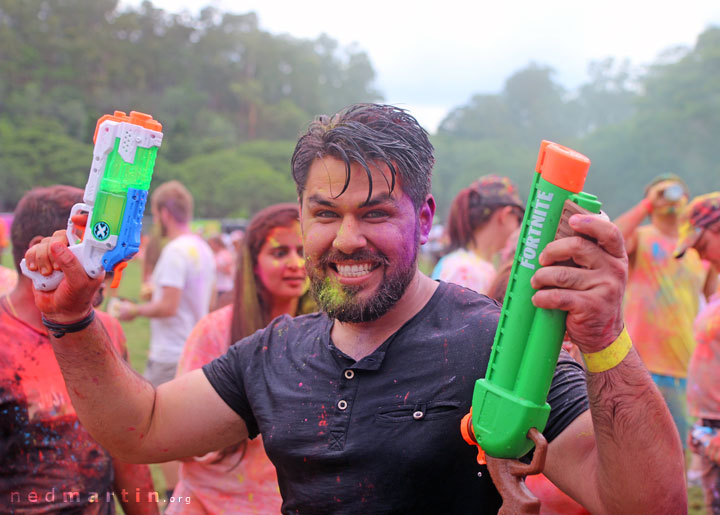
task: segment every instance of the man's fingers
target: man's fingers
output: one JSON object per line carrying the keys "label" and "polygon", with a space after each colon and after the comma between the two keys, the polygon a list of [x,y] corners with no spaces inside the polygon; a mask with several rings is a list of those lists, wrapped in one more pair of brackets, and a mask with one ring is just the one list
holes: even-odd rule
{"label": "man's fingers", "polygon": [[50,238],[44,238],[41,242],[33,247],[35,260],[34,259],[35,265],[42,275],[49,275],[53,269],[52,259],[49,252],[49,244]]}
{"label": "man's fingers", "polygon": [[534,289],[549,288],[558,288],[576,290],[587,290],[599,284],[596,278],[597,274],[590,270],[564,266],[549,266],[540,268],[531,279],[531,285]]}
{"label": "man's fingers", "polygon": [[536,307],[546,309],[557,309],[565,311],[574,311],[577,309],[579,300],[578,296],[573,294],[571,290],[566,290],[555,288],[551,289],[541,290],[535,293],[532,298],[532,302]]}
{"label": "man's fingers", "polygon": [[539,262],[544,268],[554,264],[572,260],[579,266],[587,268],[595,268],[600,259],[603,259],[602,250],[595,244],[579,236],[571,236],[551,242],[544,249],[539,258]]}
{"label": "man's fingers", "polygon": [[626,256],[624,241],[621,233],[617,227],[611,222],[598,215],[574,215],[568,220],[573,229],[594,239],[600,247],[614,257],[618,258],[622,258]]}
{"label": "man's fingers", "polygon": [[59,264],[60,268],[65,274],[67,279],[72,281],[74,279],[76,280],[87,275],[83,267],[75,255],[70,250],[67,246],[58,241],[53,241],[49,247],[54,261]]}

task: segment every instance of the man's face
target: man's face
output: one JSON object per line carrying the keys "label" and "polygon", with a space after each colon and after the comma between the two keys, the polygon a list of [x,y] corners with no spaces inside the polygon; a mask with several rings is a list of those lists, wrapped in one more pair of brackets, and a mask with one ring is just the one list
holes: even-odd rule
{"label": "man's face", "polygon": [[396,183],[394,191],[390,193],[391,173],[386,164],[372,163],[372,197],[367,201],[369,182],[366,172],[360,165],[353,163],[351,167],[351,179],[345,192],[338,197],[347,178],[344,162],[331,157],[314,160],[310,168],[301,203],[301,219],[307,268],[313,294],[321,309],[338,321],[355,323],[372,321],[381,317],[400,299],[417,271],[416,261],[419,244],[426,242],[434,211],[434,202],[430,195],[417,214],[410,198],[404,193],[400,184]]}

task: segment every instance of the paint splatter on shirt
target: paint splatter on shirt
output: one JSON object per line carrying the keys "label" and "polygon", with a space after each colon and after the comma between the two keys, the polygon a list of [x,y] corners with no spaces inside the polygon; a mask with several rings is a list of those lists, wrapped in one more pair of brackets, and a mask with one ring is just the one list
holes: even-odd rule
{"label": "paint splatter on shirt", "polygon": [[687,397],[690,414],[695,417],[716,420],[720,420],[720,293],[712,297],[709,303],[699,314],[694,325],[694,332],[697,344],[691,360],[688,375]]}
{"label": "paint splatter on shirt", "polygon": [[[224,355],[202,368],[215,390],[246,422],[251,438],[261,432],[268,455],[277,468],[284,513],[497,513],[501,501],[485,467],[477,464],[477,450],[465,443],[460,434],[459,423],[470,407],[476,379],[485,375],[500,312],[499,305],[489,298],[453,284],[441,282],[432,297],[422,309],[372,353],[356,361],[336,347],[330,335],[334,321],[322,313],[295,317],[278,317],[267,327],[231,347]],[[544,435],[550,442],[588,407],[585,373],[566,353],[561,353],[548,398],[551,409]]]}
{"label": "paint splatter on shirt", "polygon": [[673,257],[676,239],[664,235],[653,226],[649,225],[638,228],[637,233],[638,239],[634,263],[629,274],[624,305],[625,323],[634,345],[645,365],[652,373],[676,377],[686,377],[688,364],[695,345],[692,326],[699,309],[699,302],[706,275],[706,271],[697,253],[691,249],[680,260]]}
{"label": "paint splatter on shirt", "polygon": [[457,249],[440,259],[433,270],[432,278],[436,280],[442,280],[446,282],[451,282],[470,289],[482,294],[487,294],[492,283],[496,275],[496,270],[493,264],[481,258],[474,253],[465,249]]}
{"label": "paint splatter on shirt", "polygon": [[[186,505],[170,505],[166,513],[201,514],[209,513],[216,514],[256,514],[279,513],[282,501],[280,494],[275,468],[266,455],[261,437],[247,442],[240,450],[225,457],[219,463],[212,463],[218,456],[218,452],[212,452],[193,461],[186,461],[181,464],[179,481],[174,492],[175,497],[189,497],[192,501]],[[186,343],[178,368],[178,375],[201,367],[228,351],[232,313],[232,304],[207,315],[196,325]]]}
{"label": "paint splatter on shirt", "polygon": [[[0,307],[0,513],[28,512],[81,513],[114,513],[114,499],[112,495],[113,472],[110,455],[89,435],[78,420],[46,332],[41,332],[10,314],[6,309]],[[120,352],[124,352],[124,338],[120,323],[98,310],[97,315],[104,325],[113,343]]]}

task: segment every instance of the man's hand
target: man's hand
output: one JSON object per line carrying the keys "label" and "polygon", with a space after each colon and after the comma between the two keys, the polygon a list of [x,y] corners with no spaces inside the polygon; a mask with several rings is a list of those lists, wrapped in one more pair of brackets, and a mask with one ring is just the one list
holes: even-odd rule
{"label": "man's hand", "polygon": [[28,268],[33,271],[39,271],[44,275],[49,275],[55,270],[60,270],[66,275],[54,291],[34,291],[35,302],[39,310],[46,315],[48,319],[60,323],[69,323],[78,321],[86,317],[92,309],[94,298],[103,281],[104,273],[94,279],[88,276],[83,267],[74,254],[69,250],[66,230],[59,230],[54,233],[52,237],[47,237],[27,251],[25,257]]}
{"label": "man's hand", "polygon": [[138,306],[132,302],[124,300],[120,300],[114,308],[114,315],[118,320],[125,321],[131,321],[135,319],[138,315]]}
{"label": "man's hand", "polygon": [[676,180],[666,180],[654,185],[648,190],[646,197],[650,202],[653,211],[667,212],[670,208],[674,208],[687,201],[684,195],[679,199],[668,200],[664,195],[665,190],[669,187],[675,185],[680,185]]}
{"label": "man's hand", "polygon": [[[578,236],[564,238],[549,243],[538,258],[542,267],[534,275],[531,281],[532,287],[539,290],[533,297],[534,306],[547,309],[560,309],[568,312],[566,325],[570,339],[585,353],[597,352],[612,343],[619,335],[623,328],[622,302],[627,276],[628,261],[622,235],[616,226],[600,215],[573,215],[569,220],[570,226],[576,231],[595,239],[597,244]],[[571,259],[576,263],[578,268],[551,264]]]}

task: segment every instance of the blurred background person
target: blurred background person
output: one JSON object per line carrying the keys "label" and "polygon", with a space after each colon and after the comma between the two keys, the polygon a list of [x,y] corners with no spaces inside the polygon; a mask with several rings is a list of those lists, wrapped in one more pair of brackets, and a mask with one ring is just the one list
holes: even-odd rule
{"label": "blurred background person", "polygon": [[[696,250],[689,250],[679,260],[673,257],[678,240],[679,214],[687,204],[688,190],[683,180],[676,175],[668,174],[657,177],[646,186],[644,198],[635,206],[616,219],[616,224],[623,234],[629,259],[629,273],[625,298],[624,313],[626,326],[635,347],[667,403],[684,444],[688,433],[686,398],[686,381],[688,364],[695,345],[693,323],[698,313],[701,301],[712,293],[717,283],[717,273],[709,270],[709,264],[703,264]],[[651,223],[640,225],[648,215]]]}
{"label": "blurred background person", "polygon": [[453,199],[446,224],[446,229],[449,241],[448,254],[439,260],[432,274],[432,278],[455,283],[486,295],[495,277],[497,268],[501,265],[499,253],[505,248],[509,237],[520,226],[524,213],[524,208],[518,194],[516,185],[508,178],[495,175],[488,175],[480,178],[464,189]]}
{"label": "blurred background person", "polygon": [[233,252],[236,258],[241,254],[243,241],[245,237],[245,232],[241,229],[235,229],[230,234],[230,239]]}
{"label": "blurred background person", "polygon": [[208,239],[208,243],[214,254],[216,270],[216,296],[211,310],[215,310],[232,302],[233,278],[234,275],[235,261],[233,254],[228,248],[221,235],[214,235]]}
{"label": "blurred background person", "polygon": [[[705,307],[701,310],[694,323],[694,334],[697,344],[691,358],[688,370],[687,398],[690,415],[698,419],[693,432],[700,428],[700,435],[705,434],[707,438],[697,439],[690,438],[690,447],[694,454],[700,457],[700,475],[708,513],[720,514],[720,308],[720,293],[715,292]],[[716,270],[720,270],[720,192],[715,192],[695,198],[683,212],[680,218],[679,239],[675,254],[679,259],[690,249],[695,249],[701,258],[711,263]]]}
{"label": "blurred background person", "polygon": [[[79,422],[50,342],[48,332],[34,301],[32,281],[19,273],[17,284],[12,291],[0,299],[0,513],[114,513],[115,499],[119,501],[126,513],[157,513],[157,499],[147,465],[127,464],[114,459],[90,435]],[[43,188],[36,188],[25,194],[16,207],[11,230],[13,256],[18,273],[26,250],[57,231],[66,229],[71,207],[83,201],[83,190],[68,186],[55,185]],[[127,360],[124,332],[118,321],[96,309],[95,316],[100,319],[117,353]],[[78,497],[67,497],[76,492]]]}
{"label": "blurred background person", "polygon": [[[225,353],[230,345],[264,327],[274,318],[281,315],[293,316],[314,310],[314,305],[307,294],[308,282],[305,270],[297,204],[279,204],[265,208],[254,216],[248,227],[236,273],[232,304],[225,306],[203,318],[194,329],[187,342],[178,368],[178,375],[200,367]],[[275,468],[266,456],[260,436],[207,455],[184,461],[180,469],[180,478],[175,491],[176,496],[192,498],[189,505],[172,504],[167,513],[201,514],[228,513],[279,513],[282,500],[280,496]]]}
{"label": "blurred background person", "polygon": [[[148,361],[143,375],[156,387],[174,378],[185,342],[196,323],[208,313],[215,280],[215,263],[212,251],[206,242],[191,231],[190,227],[193,211],[193,198],[189,191],[179,181],[169,181],[158,186],[151,196],[151,210],[154,222],[159,226],[161,238],[168,238],[152,271],[153,290],[151,299],[148,303],[138,304],[121,300],[113,310],[121,321],[130,321],[139,316],[150,318],[151,337]],[[166,480],[166,494],[169,498],[177,481],[178,462],[168,462],[160,465]]]}
{"label": "blurred background person", "polygon": [[142,301],[149,301],[152,297],[153,290],[152,281],[152,275],[161,253],[164,246],[167,241],[161,234],[162,230],[159,223],[154,223],[148,235],[144,237],[144,244],[141,248],[142,256],[139,256],[142,263],[142,282],[139,296]]}

